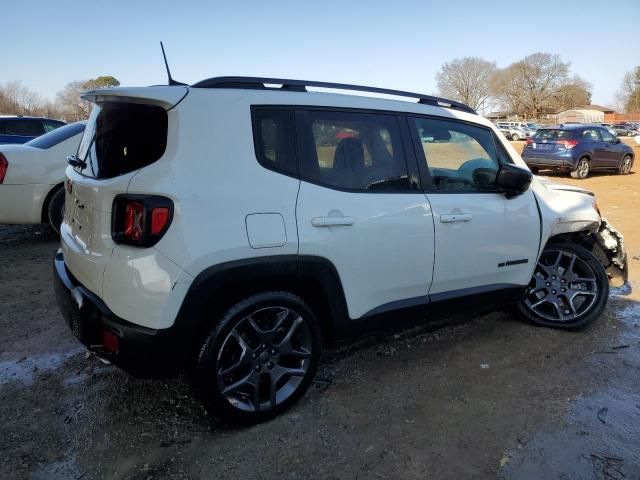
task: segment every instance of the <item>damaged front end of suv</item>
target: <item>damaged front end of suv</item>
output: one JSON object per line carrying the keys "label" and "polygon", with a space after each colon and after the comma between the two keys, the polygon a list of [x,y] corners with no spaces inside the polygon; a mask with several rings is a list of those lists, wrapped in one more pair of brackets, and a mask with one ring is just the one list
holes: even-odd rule
{"label": "damaged front end of suv", "polygon": [[604,267],[611,287],[620,287],[626,284],[628,279],[628,264],[623,235],[619,232],[601,215],[595,199],[595,194],[583,188],[566,185],[552,183],[546,178],[537,177],[537,181],[543,188],[537,189],[537,193],[545,200],[540,207],[543,220],[548,220],[546,227],[548,231],[547,238],[560,239],[578,244],[592,252]]}

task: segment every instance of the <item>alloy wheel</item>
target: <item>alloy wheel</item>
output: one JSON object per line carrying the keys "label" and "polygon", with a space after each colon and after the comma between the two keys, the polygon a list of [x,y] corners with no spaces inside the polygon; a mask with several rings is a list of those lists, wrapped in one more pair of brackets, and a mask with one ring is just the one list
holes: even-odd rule
{"label": "alloy wheel", "polygon": [[622,163],[620,167],[620,173],[623,174],[627,174],[630,172],[631,168],[632,160],[631,162],[631,157],[627,155],[623,158]]}
{"label": "alloy wheel", "polygon": [[222,396],[234,407],[247,412],[255,412],[271,410],[285,401],[296,391],[309,369],[312,353],[312,335],[309,326],[303,317],[291,308],[273,306],[258,309],[240,320],[228,334],[224,340],[217,356],[216,377],[218,388]]}
{"label": "alloy wheel", "polygon": [[589,264],[577,256],[575,253],[563,250],[549,249],[544,252],[537,265],[523,304],[537,315],[548,321],[561,323],[573,322],[587,314],[592,308],[598,298],[598,286],[595,272]]}

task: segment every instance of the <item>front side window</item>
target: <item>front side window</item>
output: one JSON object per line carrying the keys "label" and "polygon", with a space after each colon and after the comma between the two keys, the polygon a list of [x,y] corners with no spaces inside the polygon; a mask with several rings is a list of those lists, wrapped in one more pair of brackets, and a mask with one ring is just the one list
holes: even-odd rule
{"label": "front side window", "polygon": [[335,111],[312,111],[302,113],[302,138],[301,177],[306,180],[333,188],[367,192],[404,192],[410,190],[415,180],[409,178],[398,118],[392,115]]}
{"label": "front side window", "polygon": [[445,120],[426,118],[412,118],[417,133],[427,166],[433,191],[456,192],[484,192],[496,190],[495,181],[499,167],[498,154],[494,140],[490,130],[464,123]]}
{"label": "front side window", "polygon": [[608,131],[605,129],[599,129],[603,141],[607,142],[611,142],[615,141],[615,137]]}

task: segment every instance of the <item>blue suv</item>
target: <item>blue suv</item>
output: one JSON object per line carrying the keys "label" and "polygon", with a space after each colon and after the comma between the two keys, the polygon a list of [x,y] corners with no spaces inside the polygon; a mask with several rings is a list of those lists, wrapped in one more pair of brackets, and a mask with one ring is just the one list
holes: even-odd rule
{"label": "blue suv", "polygon": [[40,117],[10,116],[0,116],[0,144],[23,144],[39,136],[54,130],[67,124],[61,121]]}
{"label": "blue suv", "polygon": [[540,129],[527,140],[522,155],[523,159],[534,174],[543,169],[570,173],[573,178],[586,178],[591,170],[613,170],[621,174],[629,174],[633,165],[634,153],[631,147],[623,143],[606,129],[596,125],[572,124],[546,127]]}

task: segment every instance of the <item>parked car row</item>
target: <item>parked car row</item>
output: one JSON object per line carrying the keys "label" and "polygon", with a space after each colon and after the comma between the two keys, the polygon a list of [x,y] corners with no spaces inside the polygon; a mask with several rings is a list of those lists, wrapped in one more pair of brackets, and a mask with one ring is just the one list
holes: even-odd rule
{"label": "parked car row", "polygon": [[529,122],[497,122],[496,125],[499,130],[504,134],[507,139],[515,141],[525,140],[525,139],[530,137],[539,127],[537,124]]}

